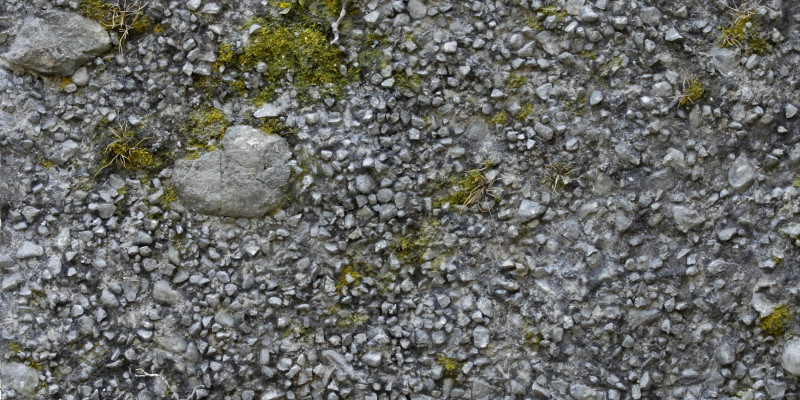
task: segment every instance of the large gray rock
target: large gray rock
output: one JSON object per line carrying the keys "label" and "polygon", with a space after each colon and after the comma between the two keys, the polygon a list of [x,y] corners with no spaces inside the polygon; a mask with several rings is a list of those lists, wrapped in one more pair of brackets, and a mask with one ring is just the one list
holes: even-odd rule
{"label": "large gray rock", "polygon": [[222,142],[223,149],[209,152],[194,160],[180,160],[176,162],[172,178],[178,195],[185,205],[202,214],[235,217],[261,217],[278,207],[285,197],[291,170],[287,163],[291,155],[287,142],[279,136],[268,135],[252,127],[240,125],[229,128]]}
{"label": "large gray rock", "polygon": [[14,362],[4,362],[0,364],[0,377],[5,388],[13,390],[17,392],[21,395],[28,395],[34,392],[39,383],[38,374],[35,369],[23,364]]}
{"label": "large gray rock", "polygon": [[7,62],[15,66],[38,73],[68,76],[88,60],[109,50],[112,45],[108,34],[99,23],[84,17],[79,14],[59,11],[47,11],[38,16],[33,16],[26,19],[23,23],[8,51],[2,56]]}
{"label": "large gray rock", "polygon": [[796,376],[800,376],[800,341],[796,340],[791,340],[786,343],[781,358],[781,364],[784,369],[791,374]]}

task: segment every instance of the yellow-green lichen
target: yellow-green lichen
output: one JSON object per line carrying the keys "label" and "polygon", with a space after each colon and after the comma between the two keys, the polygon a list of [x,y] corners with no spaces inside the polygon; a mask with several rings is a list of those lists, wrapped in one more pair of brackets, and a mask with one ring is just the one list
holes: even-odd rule
{"label": "yellow-green lichen", "polygon": [[508,121],[508,116],[507,112],[503,111],[497,113],[490,118],[489,118],[487,122],[491,124],[498,125],[506,125]]}
{"label": "yellow-green lichen", "polygon": [[219,45],[219,47],[216,62],[217,67],[228,65],[232,62],[234,58],[234,54],[232,46],[228,43],[224,42]]}
{"label": "yellow-green lichen", "polygon": [[526,120],[533,112],[534,108],[534,106],[531,102],[527,104],[523,105],[518,112],[515,118],[516,120],[521,122]]}
{"label": "yellow-green lichen", "polygon": [[508,87],[511,89],[517,89],[523,86],[527,83],[528,83],[528,79],[525,75],[510,74],[508,80]]}
{"label": "yellow-green lichen", "polygon": [[42,167],[46,169],[50,169],[51,168],[55,165],[54,162],[44,157],[40,157],[39,164]]}
{"label": "yellow-green lichen", "polygon": [[437,362],[442,368],[442,372],[445,377],[449,378],[454,379],[459,376],[462,370],[464,363],[457,360],[451,357],[446,356],[442,354],[437,358]]}
{"label": "yellow-green lichen", "polygon": [[523,345],[528,348],[534,349],[538,346],[542,339],[541,334],[537,330],[532,327],[531,323],[527,322],[523,322]]}
{"label": "yellow-green lichen", "polygon": [[177,193],[175,187],[170,185],[164,188],[164,192],[161,200],[162,206],[165,210],[170,208],[171,203],[177,201]]}
{"label": "yellow-green lichen", "polygon": [[760,320],[759,327],[764,334],[776,337],[782,336],[791,326],[792,313],[785,304],[780,304],[768,315]]}
{"label": "yellow-green lichen", "polygon": [[265,133],[269,135],[277,135],[285,138],[289,138],[298,132],[298,128],[289,126],[280,119],[276,118],[270,118],[263,121],[258,127],[261,130]]}

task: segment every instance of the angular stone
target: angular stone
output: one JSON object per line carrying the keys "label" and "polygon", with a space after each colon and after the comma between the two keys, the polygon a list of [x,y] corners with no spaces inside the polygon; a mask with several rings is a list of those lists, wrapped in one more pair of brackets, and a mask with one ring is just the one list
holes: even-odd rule
{"label": "angular stone", "polygon": [[728,172],[728,181],[734,191],[738,193],[741,193],[748,189],[753,183],[756,177],[755,170],[745,156],[738,156],[731,166]]}
{"label": "angular stone", "polygon": [[211,151],[194,160],[177,160],[172,177],[178,195],[185,205],[202,214],[236,217],[260,217],[273,210],[281,204],[285,197],[291,170],[287,163],[291,155],[287,142],[279,136],[266,134],[252,127],[239,125],[229,128],[222,142],[223,150]]}
{"label": "angular stone", "polygon": [[425,17],[427,13],[427,6],[420,0],[409,0],[407,8],[409,14],[412,19],[421,19]]}
{"label": "angular stone", "polygon": [[170,283],[164,280],[161,280],[154,283],[153,288],[153,298],[157,301],[163,304],[172,305],[176,304],[180,299],[181,295],[171,287]]}
{"label": "angular stone", "polygon": [[39,245],[29,241],[25,241],[18,249],[16,255],[16,259],[25,259],[39,257],[43,255],[44,251],[43,247]]}
{"label": "angular stone", "polygon": [[473,343],[476,348],[482,349],[487,347],[490,341],[490,333],[489,329],[484,326],[477,326],[473,331]]}
{"label": "angular stone", "polygon": [[543,215],[546,211],[547,207],[540,204],[531,200],[523,199],[520,204],[517,213],[522,223],[528,222]]}
{"label": "angular stone", "polygon": [[685,232],[701,224],[705,221],[705,217],[701,216],[698,212],[690,208],[683,206],[674,206],[672,210],[674,219],[676,224],[681,231]]}
{"label": "angular stone", "polygon": [[110,49],[111,43],[109,36],[100,24],[94,21],[75,13],[56,11],[45,11],[39,16],[30,17],[25,20],[9,50],[2,57],[12,65],[42,74],[55,74],[63,76],[70,76],[74,71],[91,58],[102,54]]}
{"label": "angular stone", "polygon": [[585,385],[581,384],[571,384],[569,390],[571,397],[577,400],[602,400],[606,397],[603,391],[599,389],[595,389]]}
{"label": "angular stone", "polygon": [[362,361],[369,366],[374,367],[378,367],[381,365],[382,361],[382,357],[380,353],[367,353],[362,357]]}

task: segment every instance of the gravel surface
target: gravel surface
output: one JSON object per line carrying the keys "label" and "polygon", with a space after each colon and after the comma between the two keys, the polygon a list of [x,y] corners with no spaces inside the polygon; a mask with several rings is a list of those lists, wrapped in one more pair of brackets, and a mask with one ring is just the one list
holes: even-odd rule
{"label": "gravel surface", "polygon": [[590,399],[792,399],[800,396],[800,267],[800,77],[800,2],[785,0],[750,2],[673,0],[293,0],[190,0],[186,1],[6,0],[0,3],[0,390],[3,399]]}

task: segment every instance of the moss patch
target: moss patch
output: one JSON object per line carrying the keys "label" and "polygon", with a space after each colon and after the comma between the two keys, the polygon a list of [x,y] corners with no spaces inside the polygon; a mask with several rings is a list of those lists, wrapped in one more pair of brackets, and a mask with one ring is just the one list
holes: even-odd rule
{"label": "moss patch", "polygon": [[704,95],[705,91],[704,84],[697,78],[695,77],[690,79],[685,80],[683,86],[684,86],[682,94],[679,101],[679,106],[685,106],[694,104]]}
{"label": "moss patch", "polygon": [[132,170],[148,172],[158,169],[163,165],[163,160],[157,157],[147,146],[148,138],[139,136],[138,132],[133,128],[124,123],[120,123],[114,128],[110,128],[109,142],[104,148],[102,152],[104,157],[102,162],[103,164],[97,172],[95,176],[107,167],[114,167],[121,170]]}
{"label": "moss patch", "polygon": [[771,49],[765,35],[761,31],[758,19],[758,15],[754,9],[749,7],[746,3],[730,11],[734,19],[724,26],[719,27],[721,34],[718,40],[719,47],[728,47],[735,46],[739,48],[747,54],[763,54]]}
{"label": "moss patch", "polygon": [[463,175],[459,177],[454,177],[451,181],[451,191],[442,197],[436,199],[432,202],[434,207],[440,207],[448,203],[456,205],[468,206],[480,200],[483,195],[487,194],[491,195],[491,188],[494,182],[486,178],[485,170],[495,167],[491,160],[487,160],[482,167],[468,171]]}
{"label": "moss patch", "polygon": [[188,144],[186,154],[186,159],[196,159],[203,153],[215,150],[219,144],[223,137],[229,124],[228,119],[222,111],[213,107],[194,110],[187,119],[182,129],[182,133],[186,138]]}
{"label": "moss patch", "polygon": [[442,367],[442,371],[444,376],[449,378],[454,379],[461,373],[464,363],[458,361],[452,357],[448,357],[444,355],[440,355],[437,359],[437,363]]}
{"label": "moss patch", "polygon": [[775,337],[782,336],[791,326],[792,314],[785,304],[781,304],[774,309],[769,315],[761,319],[759,326],[763,333]]}
{"label": "moss patch", "polygon": [[[336,96],[347,82],[346,76],[341,73],[340,67],[343,63],[343,55],[339,48],[329,43],[329,38],[315,25],[308,23],[281,23],[265,19],[253,21],[262,26],[252,34],[248,43],[242,50],[237,63],[241,70],[254,71],[259,64],[263,62],[265,66],[260,72],[263,82],[256,99],[257,104],[273,100],[277,91],[292,86],[300,93],[307,93],[312,89],[317,90],[321,96]],[[307,103],[312,99],[308,96],[299,96]]]}

